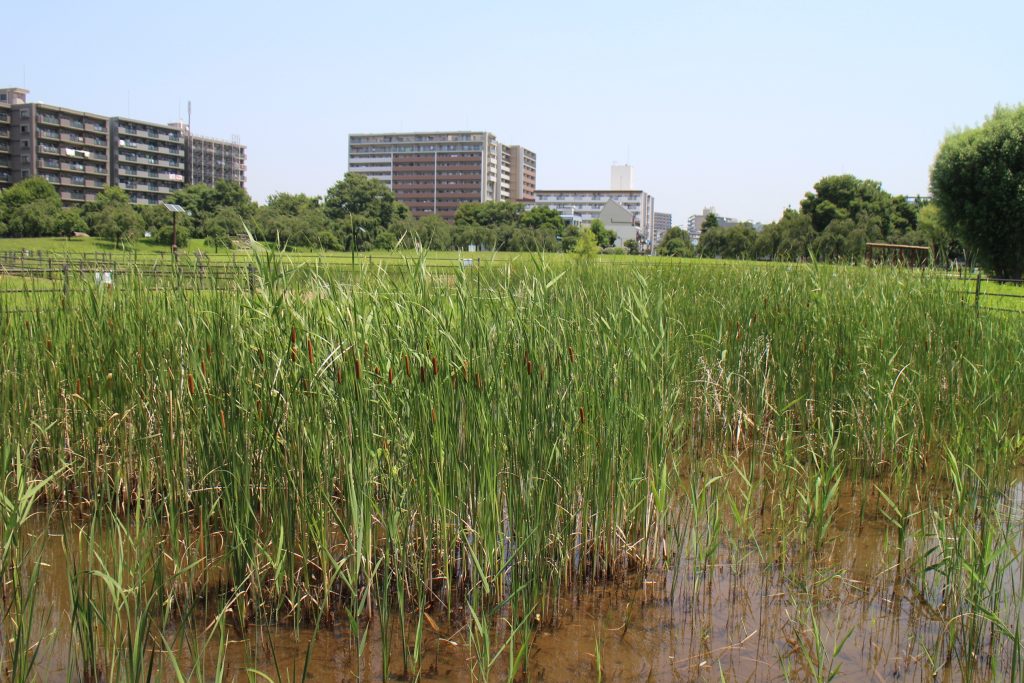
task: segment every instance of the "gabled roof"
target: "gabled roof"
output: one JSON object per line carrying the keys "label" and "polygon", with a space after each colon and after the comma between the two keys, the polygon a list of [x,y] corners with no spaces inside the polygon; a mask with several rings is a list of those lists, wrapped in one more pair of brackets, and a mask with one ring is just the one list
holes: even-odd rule
{"label": "gabled roof", "polygon": [[618,224],[632,224],[634,220],[634,216],[632,212],[613,200],[609,200],[604,205],[599,215],[600,220],[607,224],[613,223]]}

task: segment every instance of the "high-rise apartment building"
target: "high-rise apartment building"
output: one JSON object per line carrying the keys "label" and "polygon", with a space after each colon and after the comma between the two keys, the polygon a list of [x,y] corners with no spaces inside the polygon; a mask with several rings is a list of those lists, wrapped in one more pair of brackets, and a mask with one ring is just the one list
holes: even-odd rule
{"label": "high-rise apartment building", "polygon": [[536,154],[520,146],[503,145],[491,132],[454,131],[440,132],[369,134],[353,134],[349,136],[348,171],[381,180],[393,190],[397,199],[407,205],[415,216],[436,215],[449,219],[453,218],[459,205],[470,202],[499,201],[529,201],[533,196],[536,184]]}
{"label": "high-rise apartment building", "polygon": [[185,147],[183,134],[174,127],[119,117],[111,118],[111,148],[116,157],[112,166],[111,183],[126,191],[134,204],[154,204],[166,202],[169,195],[185,185]]}
{"label": "high-rise apartment building", "polygon": [[186,183],[213,185],[220,179],[237,184],[244,188],[246,176],[246,146],[242,144],[236,136],[230,141],[200,136],[191,134],[189,125],[183,122],[170,125],[185,135],[186,161]]}
{"label": "high-rise apartment building", "polygon": [[633,169],[629,164],[621,165],[613,164],[611,168],[611,180],[610,189],[618,191],[629,190],[633,190]]}
{"label": "high-rise apartment building", "polygon": [[10,135],[11,113],[11,91],[0,91],[0,190],[7,186],[11,183]]}
{"label": "high-rise apartment building", "polygon": [[[192,181],[211,184],[220,178],[245,185],[245,147],[236,141],[231,143],[193,136],[180,124],[166,125],[122,117],[109,117],[28,101],[28,91],[20,88],[0,89],[0,188],[30,177],[42,177],[54,185],[65,204],[72,205],[93,200],[104,187],[112,185],[125,189],[134,204],[155,204],[166,202],[170,194],[184,186],[192,175],[197,177]],[[194,148],[199,167],[193,175],[188,153]]]}
{"label": "high-rise apartment building", "polygon": [[8,89],[1,92],[9,104],[9,155],[10,161],[9,180],[12,184],[29,177],[42,177],[54,185],[65,204],[76,204],[91,200],[110,182],[109,151],[109,123],[106,118],[75,110],[27,101],[27,91],[22,89]]}
{"label": "high-rise apartment building", "polygon": [[665,234],[672,226],[672,217],[671,213],[655,212],[654,216],[653,239],[653,245],[657,246],[661,241]]}
{"label": "high-rise apartment building", "polygon": [[221,179],[245,187],[246,165],[246,147],[236,138],[229,141],[212,138],[190,135],[188,141],[188,150],[190,174],[188,182],[212,185]]}

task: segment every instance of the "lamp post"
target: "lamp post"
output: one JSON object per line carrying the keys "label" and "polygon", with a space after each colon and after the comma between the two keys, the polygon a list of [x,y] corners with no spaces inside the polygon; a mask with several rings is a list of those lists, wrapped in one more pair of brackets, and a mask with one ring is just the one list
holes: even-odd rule
{"label": "lamp post", "polygon": [[176,204],[164,203],[163,206],[172,213],[172,242],[171,249],[173,258],[176,262],[177,254],[177,226],[176,228],[177,216],[180,213],[185,213],[185,209],[179,205]]}

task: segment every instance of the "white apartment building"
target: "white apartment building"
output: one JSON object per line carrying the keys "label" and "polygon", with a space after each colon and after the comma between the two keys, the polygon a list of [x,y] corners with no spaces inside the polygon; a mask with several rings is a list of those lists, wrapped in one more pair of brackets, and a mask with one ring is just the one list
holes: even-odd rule
{"label": "white apartment building", "polygon": [[654,224],[654,197],[642,190],[536,190],[535,204],[553,208],[568,220],[572,219],[586,225],[600,217],[602,211],[608,202],[614,202],[630,212],[634,218],[634,225],[641,241],[649,240],[653,236]]}

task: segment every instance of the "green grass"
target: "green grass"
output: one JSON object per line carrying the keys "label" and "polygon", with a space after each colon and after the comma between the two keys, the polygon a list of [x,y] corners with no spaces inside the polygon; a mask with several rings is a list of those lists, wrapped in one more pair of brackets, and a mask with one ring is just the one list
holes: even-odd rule
{"label": "green grass", "polygon": [[[73,670],[87,677],[142,680],[149,664],[187,679],[209,675],[192,667],[223,661],[224,642],[280,625],[343,625],[361,655],[370,629],[380,629],[382,668],[413,677],[423,674],[426,625],[447,623],[468,642],[476,675],[514,677],[526,669],[537,627],[550,628],[563,600],[602,584],[672,571],[673,598],[692,602],[723,556],[749,552],[795,585],[812,583],[829,561],[841,495],[858,500],[861,519],[882,519],[893,540],[887,577],[941,615],[941,628],[924,623],[907,643],[923,661],[953,661],[965,673],[986,666],[1007,677],[1024,593],[1003,577],[1019,558],[1020,529],[1007,518],[1002,496],[1021,460],[1024,318],[976,315],[944,280],[902,270],[783,264],[683,263],[645,259],[596,261],[517,255],[492,268],[435,270],[424,257],[386,272],[363,261],[354,279],[261,255],[258,288],[217,292],[161,287],[126,273],[112,290],[74,280],[66,298],[25,298],[30,312],[10,313],[0,297],[0,433],[16,464],[3,478],[6,498],[28,502],[32,481],[65,544]],[[789,662],[811,678],[834,676],[845,637],[827,643],[813,604],[793,612],[812,634]],[[5,602],[9,623],[24,622],[31,600]],[[6,572],[26,571],[38,557],[25,551],[7,560]],[[25,520],[13,515],[6,534],[14,539]]]}

